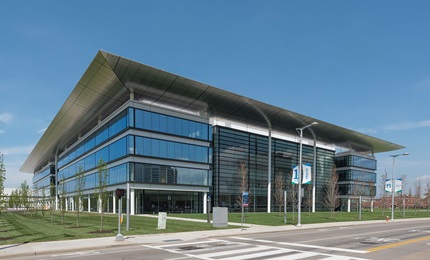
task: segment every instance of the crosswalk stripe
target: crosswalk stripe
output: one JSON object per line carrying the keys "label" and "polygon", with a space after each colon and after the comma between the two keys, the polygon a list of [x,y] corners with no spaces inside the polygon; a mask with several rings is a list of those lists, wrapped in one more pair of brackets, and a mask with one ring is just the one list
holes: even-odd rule
{"label": "crosswalk stripe", "polygon": [[350,249],[339,248],[333,247],[329,247],[312,245],[300,244],[296,243],[280,242],[265,240],[255,240],[250,238],[238,237],[229,237],[231,238],[241,240],[258,242],[265,243],[269,243],[273,244],[282,245],[292,246],[308,248],[319,249],[334,251],[338,251],[351,253],[364,254],[370,252],[368,251]]}
{"label": "crosswalk stripe", "polygon": [[299,253],[288,255],[284,255],[279,257],[273,258],[268,258],[266,259],[275,260],[290,260],[301,259],[316,256],[321,255],[321,254],[310,252],[299,252]]}
{"label": "crosswalk stripe", "polygon": [[[292,252],[292,250],[286,250],[280,249],[278,250],[274,250],[270,251],[262,252],[240,256],[235,256],[227,258],[223,258],[222,260],[242,260],[254,258],[263,257],[266,259],[269,259],[266,257],[273,255]],[[279,258],[282,259],[286,259],[284,258]]]}
{"label": "crosswalk stripe", "polygon": [[213,253],[201,254],[197,255],[198,257],[209,258],[222,256],[236,254],[247,253],[257,251],[261,251],[267,249],[267,248],[262,246],[258,246],[256,247],[252,247],[239,249],[226,251],[217,252]]}

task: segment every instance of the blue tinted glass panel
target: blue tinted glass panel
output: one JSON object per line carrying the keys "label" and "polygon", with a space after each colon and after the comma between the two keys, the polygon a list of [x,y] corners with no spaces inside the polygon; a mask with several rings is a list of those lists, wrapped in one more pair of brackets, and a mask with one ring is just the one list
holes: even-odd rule
{"label": "blue tinted glass panel", "polygon": [[97,187],[96,186],[96,174],[92,174],[85,177],[85,189],[89,189]]}
{"label": "blue tinted glass panel", "polygon": [[160,153],[159,157],[166,158],[168,157],[167,149],[168,147],[168,142],[163,140],[161,140],[159,141],[160,145]]}
{"label": "blue tinted glass panel", "polygon": [[127,153],[127,138],[125,137],[121,139],[110,145],[109,146],[109,161],[111,161],[119,158],[126,155]]}
{"label": "blue tinted glass panel", "polygon": [[98,130],[97,129],[95,141],[96,145],[98,145],[102,143],[108,139],[108,125],[104,125],[103,127]]}
{"label": "blue tinted glass panel", "polygon": [[151,128],[152,126],[151,130],[156,131],[160,131],[160,115],[158,114],[152,113],[151,116]]}
{"label": "blue tinted glass panel", "polygon": [[107,147],[103,148],[103,149],[96,152],[96,159],[97,163],[101,158],[104,162],[109,162],[109,147]]}
{"label": "blue tinted glass panel", "polygon": [[150,112],[144,111],[143,116],[143,128],[148,130],[152,130],[152,117]]}
{"label": "blue tinted glass panel", "polygon": [[96,158],[95,154],[92,154],[88,156],[84,159],[85,163],[85,170],[88,170],[96,167],[96,161],[95,157]]}
{"label": "blue tinted glass panel", "polygon": [[144,129],[144,111],[137,109],[135,109],[135,127],[138,128]]}
{"label": "blue tinted glass panel", "polygon": [[144,149],[148,147],[148,144],[146,147],[144,143],[144,139],[145,138],[136,136],[135,139],[135,143],[136,145],[135,150],[136,154],[141,155],[146,155],[148,154],[150,150],[145,153]]}
{"label": "blue tinted glass panel", "polygon": [[87,152],[91,150],[91,149],[95,147],[95,141],[94,134],[92,134],[85,143],[84,150],[85,148],[85,152]]}
{"label": "blue tinted glass panel", "polygon": [[213,139],[213,130],[212,126],[208,125],[208,132],[209,130],[208,136],[208,138],[211,142]]}
{"label": "blue tinted glass panel", "polygon": [[168,142],[167,145],[168,145],[167,150],[167,158],[172,159],[176,158],[174,157],[175,153],[175,143],[173,142]]}
{"label": "blue tinted glass panel", "polygon": [[74,156],[78,157],[81,156],[84,152],[84,146],[85,145],[81,144],[77,146],[76,151],[76,155]]}
{"label": "blue tinted glass panel", "polygon": [[208,163],[209,158],[208,155],[209,148],[207,147],[191,145],[192,144],[186,144],[155,139],[141,137],[135,136],[136,148],[136,154],[141,155],[155,157],[166,158],[180,160],[193,161],[197,162]]}
{"label": "blue tinted glass panel", "polygon": [[112,137],[117,134],[123,130],[127,128],[127,109],[119,114],[113,119],[109,122],[109,137]]}
{"label": "blue tinted glass panel", "polygon": [[172,134],[176,134],[175,131],[175,118],[173,117],[168,117],[167,120],[167,133]]}
{"label": "blue tinted glass panel", "polygon": [[184,121],[178,118],[174,118],[174,134],[182,136],[186,136],[185,135],[182,128],[182,123],[183,125],[182,121]]}
{"label": "blue tinted glass panel", "polygon": [[160,157],[161,153],[160,155],[160,141],[155,139],[149,139],[145,138],[145,139],[150,141],[152,146],[152,152],[151,150],[149,154],[148,154],[149,156]]}
{"label": "blue tinted glass panel", "polygon": [[125,182],[127,181],[128,171],[128,164],[123,164],[109,169],[109,184],[113,184]]}
{"label": "blue tinted glass panel", "polygon": [[160,127],[159,131],[162,132],[167,133],[168,131],[168,123],[167,116],[159,114],[161,115],[159,115],[160,123]]}
{"label": "blue tinted glass panel", "polygon": [[133,154],[135,153],[134,146],[134,136],[128,136],[127,138],[128,150],[128,154]]}
{"label": "blue tinted glass panel", "polygon": [[132,108],[128,108],[128,125],[126,126],[130,127],[134,127],[134,109]]}

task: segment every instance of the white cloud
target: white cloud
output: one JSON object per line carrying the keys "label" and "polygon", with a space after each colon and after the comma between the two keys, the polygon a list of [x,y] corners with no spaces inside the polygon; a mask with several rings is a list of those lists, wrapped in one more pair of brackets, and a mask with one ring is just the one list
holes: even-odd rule
{"label": "white cloud", "polygon": [[426,127],[430,127],[430,120],[423,120],[425,121],[413,122],[407,122],[399,124],[391,125],[384,127],[384,130],[390,130],[394,131],[401,130],[405,130],[419,128]]}
{"label": "white cloud", "polygon": [[5,123],[5,124],[10,122],[13,118],[13,115],[7,112],[3,112],[5,113],[0,113],[0,122]]}
{"label": "white cloud", "polygon": [[35,146],[19,146],[15,147],[3,148],[2,153],[5,155],[26,155],[30,154],[30,153],[34,147]]}

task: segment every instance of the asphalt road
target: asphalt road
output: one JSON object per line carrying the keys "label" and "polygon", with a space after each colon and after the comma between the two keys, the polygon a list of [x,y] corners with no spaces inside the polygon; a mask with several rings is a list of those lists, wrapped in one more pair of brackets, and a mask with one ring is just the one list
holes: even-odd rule
{"label": "asphalt road", "polygon": [[16,258],[21,260],[28,259],[104,259],[168,259],[172,260],[187,259],[232,259],[236,260],[243,259],[334,259],[340,260],[365,259],[388,259],[392,260],[409,259],[417,260],[430,259],[430,219],[423,219],[414,221],[402,222],[392,222],[376,224],[312,229],[304,229],[298,228],[294,231],[253,234],[247,234],[244,230],[242,235],[211,238],[195,241],[184,242],[179,239],[157,244],[120,247],[69,253],[44,255]]}

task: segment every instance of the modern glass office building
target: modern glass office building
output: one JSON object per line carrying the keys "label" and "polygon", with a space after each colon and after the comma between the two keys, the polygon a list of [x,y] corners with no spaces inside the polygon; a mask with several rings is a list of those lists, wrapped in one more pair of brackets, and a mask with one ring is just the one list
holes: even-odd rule
{"label": "modern glass office building", "polygon": [[[74,196],[77,190],[77,172],[83,172],[85,181],[83,204],[83,211],[99,211],[96,191],[98,183],[98,166],[101,159],[108,167],[109,212],[117,212],[114,190],[120,188],[128,190],[123,205],[132,214],[164,212],[206,212],[209,200],[213,206],[226,206],[233,210],[239,209],[236,198],[240,192],[238,186],[240,179],[238,172],[239,164],[245,164],[247,172],[247,179],[251,201],[248,210],[270,212],[274,210],[275,179],[281,175],[285,181],[283,189],[298,189],[290,184],[293,169],[299,162],[299,145],[303,144],[302,158],[304,163],[311,165],[313,178],[312,184],[302,186],[311,192],[303,192],[305,200],[312,201],[313,210],[325,210],[322,202],[324,189],[332,173],[333,165],[337,166],[339,174],[339,185],[343,198],[356,197],[358,189],[365,197],[374,195],[376,178],[374,153],[404,148],[398,145],[251,99],[167,72],[100,50],[89,67],[71,93],[23,165],[20,171],[33,173],[33,188],[37,196],[55,193],[56,197],[66,196],[68,210],[75,210]],[[301,141],[296,129],[307,125],[318,120],[319,125],[305,130]],[[340,150],[345,153],[335,153]]]}

